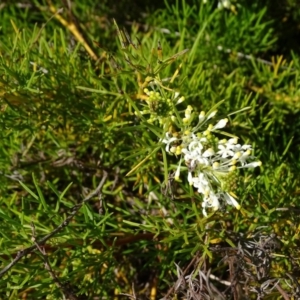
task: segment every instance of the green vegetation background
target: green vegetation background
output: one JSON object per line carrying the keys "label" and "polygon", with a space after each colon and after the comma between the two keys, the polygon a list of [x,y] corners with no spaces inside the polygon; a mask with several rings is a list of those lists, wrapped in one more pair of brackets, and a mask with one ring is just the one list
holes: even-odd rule
{"label": "green vegetation background", "polygon": [[[107,178],[100,195],[85,203],[68,225],[44,244],[47,258],[61,285],[56,284],[44,264],[46,256],[36,249],[16,263],[0,280],[0,299],[64,299],[68,293],[82,299],[130,299],[121,293],[135,295],[136,299],[160,299],[169,292],[168,299],[185,299],[191,286],[175,288],[179,270],[187,270],[184,275],[195,274],[200,270],[228,281],[232,280],[224,254],[212,250],[215,246],[236,248],[240,233],[249,239],[258,232],[262,237],[275,234],[281,245],[275,249],[267,278],[258,278],[255,267],[247,285],[253,288],[261,287],[264,280],[277,278],[288,296],[294,297],[299,273],[299,198],[300,84],[299,61],[300,11],[296,0],[274,1],[233,1],[229,9],[217,9],[217,1],[156,1],[124,1],[116,2],[108,1],[74,0],[68,9],[68,1],[2,1],[0,5],[0,183],[0,257],[2,269],[14,259],[19,251],[33,245],[33,227],[38,240],[51,232],[66,219],[71,209],[96,188],[106,172]],[[165,59],[187,48],[189,52],[177,59],[163,71],[162,76],[169,77],[178,69],[177,88],[186,99],[181,108],[189,104],[199,110],[207,111],[221,100],[225,100],[219,110],[220,117],[249,105],[250,110],[230,117],[229,132],[240,137],[242,142],[254,144],[255,155],[264,163],[261,169],[242,173],[238,180],[236,193],[243,208],[240,212],[229,206],[205,218],[201,214],[201,198],[184,182],[167,184],[164,173],[171,174],[177,162],[169,158],[168,168],[163,162],[162,152],[156,152],[130,174],[125,175],[159,146],[159,139],[133,111],[144,104],[138,97],[139,87],[135,71],[124,60],[113,22],[113,18],[131,34],[133,40],[140,39],[146,57],[150,59],[160,40]],[[275,288],[265,299],[282,299],[282,293]],[[236,299],[236,293],[217,284],[219,290]],[[257,293],[249,288],[246,299],[256,299]],[[77,31],[84,39],[85,43],[78,43]],[[63,12],[56,13],[63,6]]]}

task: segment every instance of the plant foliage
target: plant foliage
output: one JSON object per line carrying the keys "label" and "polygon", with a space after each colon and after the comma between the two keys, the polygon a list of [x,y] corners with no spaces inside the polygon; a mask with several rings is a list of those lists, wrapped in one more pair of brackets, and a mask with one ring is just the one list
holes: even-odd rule
{"label": "plant foliage", "polygon": [[[299,50],[286,33],[285,19],[291,24],[298,24],[300,16],[295,8],[297,1],[281,1],[278,7],[272,6],[273,1],[205,1],[167,1],[155,4],[145,1],[145,8],[136,3],[130,11],[131,0],[115,4],[110,1],[31,1],[5,1],[0,3],[0,191],[0,259],[1,263],[0,298],[7,299],[299,299],[299,186],[300,98]],[[254,154],[263,163],[261,168],[240,170],[230,187],[238,197],[241,210],[226,205],[215,211],[209,210],[207,218],[202,212],[203,197],[182,175],[179,181],[173,180],[179,157],[169,155],[163,140],[174,126],[172,116],[180,120],[189,104],[197,114],[218,107],[218,116],[229,119],[225,130],[229,136],[239,136],[241,144],[253,144]],[[182,171],[187,172],[189,166],[182,164]],[[159,93],[150,95],[150,89]]]}

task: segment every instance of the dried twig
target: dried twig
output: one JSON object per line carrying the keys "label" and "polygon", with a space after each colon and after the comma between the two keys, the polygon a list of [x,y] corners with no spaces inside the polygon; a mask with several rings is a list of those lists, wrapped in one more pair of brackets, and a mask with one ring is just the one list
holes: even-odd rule
{"label": "dried twig", "polygon": [[32,236],[32,240],[36,246],[39,251],[42,255],[44,262],[45,268],[49,273],[51,277],[56,285],[61,291],[66,299],[71,300],[78,300],[78,298],[72,293],[70,289],[60,282],[59,278],[56,275],[52,269],[52,268],[49,262],[48,256],[46,252],[44,247],[39,245],[36,241],[35,227],[33,222],[31,222]]}
{"label": "dried twig", "polygon": [[40,245],[44,245],[46,242],[48,240],[68,226],[68,225],[73,218],[81,208],[85,202],[89,201],[90,199],[99,194],[106,180],[108,175],[107,172],[103,171],[103,177],[97,188],[92,192],[81,202],[73,206],[70,213],[64,221],[50,233],[38,241],[37,241],[35,245],[29,247],[19,251],[14,259],[5,267],[0,271],[0,278],[16,264],[23,257],[37,249],[37,243],[40,247]]}
{"label": "dried twig", "polygon": [[182,282],[180,281],[185,280],[184,278],[191,266],[195,263],[198,258],[198,254],[200,254],[197,252],[193,259],[191,261],[188,265],[184,270],[181,275],[176,282],[169,290],[167,293],[161,300],[167,300],[169,296],[173,293],[175,289],[178,285],[178,282]]}
{"label": "dried twig", "polygon": [[289,300],[290,298],[288,294],[281,288],[280,284],[278,284],[277,283],[276,288],[282,296],[284,300]]}

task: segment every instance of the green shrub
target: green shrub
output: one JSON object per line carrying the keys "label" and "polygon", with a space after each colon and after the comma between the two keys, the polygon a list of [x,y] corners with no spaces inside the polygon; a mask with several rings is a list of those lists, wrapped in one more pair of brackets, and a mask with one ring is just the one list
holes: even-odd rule
{"label": "green shrub", "polygon": [[[215,1],[183,1],[145,8],[141,15],[138,2],[131,12],[127,1],[118,8],[107,1],[98,4],[94,1],[74,1],[61,12],[59,3],[28,1],[24,4],[5,2],[0,6],[0,118],[1,130],[0,165],[1,215],[0,236],[1,247],[0,296],[6,299],[159,299],[226,299],[270,299],[297,298],[299,263],[298,227],[299,161],[299,53],[282,42],[286,29],[279,15],[299,22],[295,2],[290,1],[276,9],[267,1],[264,7],[260,1],[232,1],[228,8],[222,7]],[[224,200],[218,198],[218,205],[205,201],[206,194],[188,183],[188,172],[195,176],[197,169],[182,153],[187,132],[192,129],[199,139],[207,136],[205,150],[217,151],[221,138],[239,137],[239,144],[253,145],[252,161],[263,161],[262,167],[218,174],[211,168],[199,167],[198,171],[212,181],[210,188]],[[214,126],[220,119],[225,120],[219,130],[195,126],[202,111],[206,112],[206,119],[217,107],[219,118],[210,120]],[[116,17],[119,27],[111,19]]]}

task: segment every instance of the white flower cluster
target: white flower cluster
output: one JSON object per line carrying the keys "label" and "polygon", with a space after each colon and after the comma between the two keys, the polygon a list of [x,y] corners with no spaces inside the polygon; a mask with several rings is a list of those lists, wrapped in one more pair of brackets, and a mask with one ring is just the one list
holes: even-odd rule
{"label": "white flower cluster", "polygon": [[[227,8],[225,9],[230,9],[231,5],[231,4],[230,0],[222,0],[218,1],[218,8],[220,9]],[[203,2],[205,5],[208,1],[207,0],[203,0]]]}
{"label": "white flower cluster", "polygon": [[231,5],[231,2],[228,0],[222,0],[218,2],[218,8],[221,9],[225,8],[226,9],[230,9]]}
{"label": "white flower cluster", "polygon": [[194,186],[203,197],[203,214],[207,217],[206,208],[210,207],[215,210],[219,209],[220,205],[220,200],[239,209],[240,206],[234,197],[230,196],[230,183],[231,175],[236,173],[236,169],[247,168],[253,168],[261,165],[261,161],[247,162],[255,158],[251,154],[252,149],[250,145],[240,145],[237,138],[224,139],[220,140],[214,135],[218,130],[226,126],[228,119],[223,119],[219,121],[214,125],[206,123],[216,114],[216,110],[206,115],[205,112],[201,112],[198,117],[198,124],[194,127],[189,126],[195,117],[192,107],[189,105],[185,111],[185,116],[182,120],[184,127],[181,132],[172,134],[168,132],[162,140],[166,145],[166,152],[180,156],[180,161],[175,174],[175,179],[179,180],[182,160],[188,168],[188,174],[187,178],[190,185]]}

